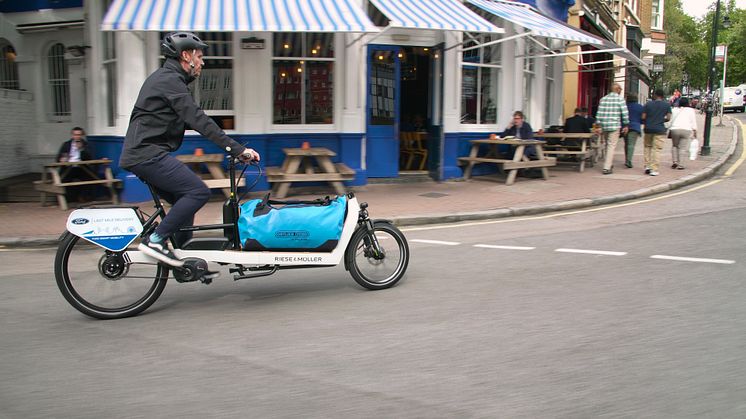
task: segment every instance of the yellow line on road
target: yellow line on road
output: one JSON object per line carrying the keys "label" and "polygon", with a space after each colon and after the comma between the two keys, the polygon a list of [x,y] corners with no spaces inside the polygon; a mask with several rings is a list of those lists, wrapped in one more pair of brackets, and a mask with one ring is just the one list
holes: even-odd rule
{"label": "yellow line on road", "polygon": [[[402,228],[401,231],[422,231],[475,226],[535,220],[548,219],[558,217],[606,210],[647,203],[678,196],[699,190],[720,183],[723,179],[713,179],[707,182],[687,189],[650,198],[631,201],[622,203],[579,210],[567,211],[535,216],[526,217],[508,218],[496,220],[438,225],[420,227]],[[746,159],[746,146],[743,146],[740,158],[725,172],[724,177],[729,177],[737,170]],[[746,140],[746,126],[736,119],[733,119],[741,126],[742,132],[742,138]]]}

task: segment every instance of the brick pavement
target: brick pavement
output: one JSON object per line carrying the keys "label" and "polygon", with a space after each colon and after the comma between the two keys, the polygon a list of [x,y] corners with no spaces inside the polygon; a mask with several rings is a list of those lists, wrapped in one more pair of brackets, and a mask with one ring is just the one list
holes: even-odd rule
{"label": "brick pavement", "polygon": [[[369,203],[372,217],[393,219],[400,224],[408,224],[517,215],[550,210],[594,205],[632,198],[663,191],[707,178],[717,169],[734,150],[736,129],[729,122],[723,127],[713,126],[711,137],[712,155],[686,162],[687,170],[671,170],[670,141],[662,152],[660,176],[653,177],[642,174],[642,140],[638,141],[632,170],[623,166],[623,146],[618,146],[615,158],[615,172],[611,175],[602,175],[600,164],[578,173],[576,165],[561,165],[550,169],[550,180],[518,178],[514,185],[506,186],[502,175],[477,176],[468,181],[463,181],[374,184],[352,188],[360,200]],[[58,237],[63,232],[68,213],[55,207],[42,207],[37,203],[0,203],[0,243],[8,245],[33,239],[49,240]],[[221,223],[221,201],[211,201],[197,214],[196,223]],[[320,194],[308,195],[292,195],[291,198],[316,197]],[[263,193],[254,193],[249,197],[259,197]],[[700,129],[705,119],[700,117]]]}

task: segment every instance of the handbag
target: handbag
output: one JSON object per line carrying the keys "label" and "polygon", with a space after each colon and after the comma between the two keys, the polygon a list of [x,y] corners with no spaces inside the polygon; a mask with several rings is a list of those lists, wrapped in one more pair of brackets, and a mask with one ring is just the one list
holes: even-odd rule
{"label": "handbag", "polygon": [[695,137],[690,141],[689,148],[689,159],[692,160],[696,160],[697,156],[699,152],[699,142],[697,138]]}
{"label": "handbag", "polygon": [[667,130],[667,136],[668,138],[672,138],[671,129],[670,129],[673,125],[673,124],[676,119],[681,113],[681,111],[678,111],[671,120],[664,122],[664,126]]}

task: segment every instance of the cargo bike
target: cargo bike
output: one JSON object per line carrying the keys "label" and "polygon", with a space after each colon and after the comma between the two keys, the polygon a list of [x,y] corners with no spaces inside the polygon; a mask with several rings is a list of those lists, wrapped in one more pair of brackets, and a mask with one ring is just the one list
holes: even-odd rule
{"label": "cargo bike", "polygon": [[[222,224],[196,225],[183,228],[170,241],[175,255],[185,262],[181,268],[160,263],[136,248],[140,239],[153,232],[166,211],[155,189],[149,185],[155,209],[150,215],[138,206],[105,206],[77,209],[68,216],[67,229],[61,236],[54,264],[56,282],[65,299],[80,312],[97,319],[113,319],[137,315],[152,305],[162,293],[169,278],[181,283],[198,281],[207,284],[213,280],[206,275],[209,263],[228,267],[235,280],[268,276],[285,269],[333,267],[341,263],[359,285],[370,290],[382,290],[396,285],[405,274],[409,260],[409,248],[406,238],[390,221],[370,219],[367,203],[359,202],[353,193],[335,197],[305,201],[292,200],[276,201],[267,196],[260,200],[250,200],[241,204],[237,194],[237,186],[246,171],[246,165],[237,177],[236,160],[229,157],[230,196],[223,206],[223,220]],[[220,231],[219,237],[179,237],[207,230]],[[257,164],[258,172],[253,187],[263,173]],[[263,222],[268,217],[274,221]]]}

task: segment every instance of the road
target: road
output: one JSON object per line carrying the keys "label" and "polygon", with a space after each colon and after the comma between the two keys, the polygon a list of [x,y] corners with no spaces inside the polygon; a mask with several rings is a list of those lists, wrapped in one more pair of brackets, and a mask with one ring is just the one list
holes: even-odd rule
{"label": "road", "polygon": [[375,292],[361,290],[342,268],[281,272],[273,277],[235,282],[224,277],[210,285],[170,283],[159,302],[137,318],[98,322],[79,314],[62,299],[51,273],[53,249],[0,251],[0,373],[0,417],[130,418],[135,417],[507,417],[511,418],[662,417],[746,417],[746,289],[743,278],[746,271],[746,168],[687,190],[612,207],[525,218],[405,229],[413,255],[407,278],[394,289]]}

